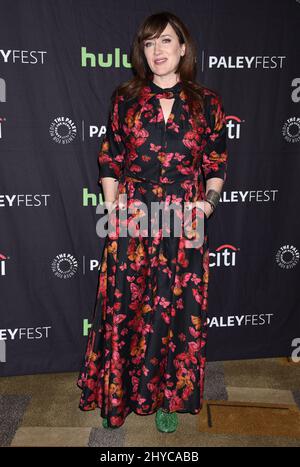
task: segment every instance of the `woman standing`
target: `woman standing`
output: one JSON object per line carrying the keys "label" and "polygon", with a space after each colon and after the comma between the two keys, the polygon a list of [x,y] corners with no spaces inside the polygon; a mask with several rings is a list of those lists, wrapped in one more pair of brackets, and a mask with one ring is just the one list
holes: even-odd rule
{"label": "woman standing", "polygon": [[[97,298],[86,350],[77,383],[82,390],[79,408],[86,411],[100,407],[104,427],[120,427],[129,413],[147,415],[156,412],[156,427],[165,433],[175,431],[178,423],[176,412],[198,413],[202,407],[206,358],[208,291],[209,268],[208,220],[218,202],[226,176],[227,162],[225,114],[221,98],[216,92],[195,82],[196,49],[188,31],[179,18],[167,11],[149,16],[140,27],[133,44],[132,65],[136,72],[136,76],[118,88],[114,95],[106,133],[99,153],[100,177],[106,203],[113,203],[115,219],[125,210],[129,211],[127,218],[116,223],[115,233],[106,235],[101,262]],[[160,226],[154,234],[149,228],[159,217],[151,209],[156,203],[162,203],[163,219],[170,213],[183,229],[179,235],[172,225]],[[148,220],[148,227],[136,235],[120,236],[120,229],[136,220],[143,221]],[[196,218],[204,223],[202,242],[196,227]],[[195,208],[195,202],[201,203],[203,210]],[[183,215],[190,211],[187,224]],[[122,195],[126,202],[120,201]]]}

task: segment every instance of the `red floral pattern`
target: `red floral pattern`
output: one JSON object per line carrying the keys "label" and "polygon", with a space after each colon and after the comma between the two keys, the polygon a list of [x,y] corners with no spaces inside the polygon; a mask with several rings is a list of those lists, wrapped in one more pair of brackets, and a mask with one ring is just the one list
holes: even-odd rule
{"label": "red floral pattern", "polygon": [[[179,237],[174,236],[171,228],[169,237],[163,235],[162,227],[154,236],[119,237],[121,222],[116,227],[116,235],[106,235],[101,261],[97,298],[85,353],[77,382],[82,391],[79,408],[85,411],[101,408],[101,417],[106,417],[110,426],[122,426],[128,413],[151,414],[161,407],[171,412],[198,413],[202,407],[206,358],[209,267],[208,220],[204,214],[204,241],[193,247],[188,247],[189,240],[184,234]],[[99,152],[100,177],[114,177],[119,181],[118,194],[127,194],[127,208],[135,202],[141,209],[128,216],[126,223],[137,216],[145,216],[141,206],[164,200],[166,212],[171,203],[181,207],[185,201],[200,201],[204,199],[205,181],[212,177],[226,178],[227,162],[225,113],[220,96],[205,87],[205,112],[200,117],[200,124],[196,125],[190,113],[181,81],[167,91],[150,82],[144,87],[138,99],[124,100],[124,96],[116,96],[111,110],[106,133]],[[166,124],[159,98],[176,98]],[[117,216],[121,210],[117,202]]]}

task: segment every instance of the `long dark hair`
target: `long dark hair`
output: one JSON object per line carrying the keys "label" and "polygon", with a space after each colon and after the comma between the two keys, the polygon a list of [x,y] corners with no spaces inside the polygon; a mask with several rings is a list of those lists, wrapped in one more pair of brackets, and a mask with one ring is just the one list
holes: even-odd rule
{"label": "long dark hair", "polygon": [[151,38],[159,37],[169,23],[175,31],[181,44],[185,43],[185,54],[181,57],[176,71],[179,75],[182,82],[182,88],[187,97],[187,103],[196,121],[198,114],[203,112],[204,106],[203,86],[195,81],[196,75],[196,45],[184,23],[175,15],[166,11],[162,11],[147,17],[139,27],[134,39],[130,56],[130,59],[135,76],[118,87],[113,94],[113,98],[117,94],[130,99],[138,96],[140,91],[147,83],[147,81],[153,79],[153,73],[149,67],[144,52],[144,41]]}

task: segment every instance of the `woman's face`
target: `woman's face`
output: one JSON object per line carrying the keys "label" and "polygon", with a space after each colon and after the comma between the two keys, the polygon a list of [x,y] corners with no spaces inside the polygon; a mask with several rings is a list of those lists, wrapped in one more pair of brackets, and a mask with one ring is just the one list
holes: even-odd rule
{"label": "woman's face", "polygon": [[169,23],[159,37],[154,39],[148,39],[144,40],[144,51],[146,59],[151,70],[154,74],[160,77],[173,75],[180,60],[180,57],[184,55],[185,51],[185,44],[180,44],[177,35],[171,25]]}

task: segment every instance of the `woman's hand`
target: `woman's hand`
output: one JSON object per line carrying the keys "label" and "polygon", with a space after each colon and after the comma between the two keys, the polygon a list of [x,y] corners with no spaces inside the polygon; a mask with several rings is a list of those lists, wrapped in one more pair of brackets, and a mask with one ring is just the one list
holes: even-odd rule
{"label": "woman's hand", "polygon": [[[223,185],[224,184],[224,180],[218,177],[212,177],[207,180],[206,189],[206,194],[211,190],[213,190],[221,194]],[[212,214],[213,210],[212,206],[211,205],[208,201],[204,201],[204,210],[207,217],[208,218]]]}
{"label": "woman's hand", "polygon": [[209,218],[213,211],[213,209],[210,203],[206,201],[204,201],[204,211],[207,218]]}

